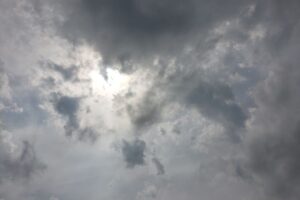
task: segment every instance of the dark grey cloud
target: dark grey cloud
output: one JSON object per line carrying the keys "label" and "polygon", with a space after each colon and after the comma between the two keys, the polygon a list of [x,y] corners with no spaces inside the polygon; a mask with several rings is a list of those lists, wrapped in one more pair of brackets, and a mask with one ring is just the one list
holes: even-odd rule
{"label": "dark grey cloud", "polygon": [[144,159],[145,156],[144,153],[146,147],[146,143],[143,140],[137,139],[136,140],[129,142],[125,140],[123,140],[122,153],[124,157],[124,159],[128,168],[133,168],[138,165],[144,165],[145,162]]}
{"label": "dark grey cloud", "polygon": [[290,0],[284,1],[277,0],[273,1],[269,0],[270,1],[261,2],[257,4],[256,15],[256,20],[268,27],[265,40],[264,41],[269,51],[275,56],[280,54],[284,48],[290,45],[289,40],[292,36],[299,22],[299,14],[298,10],[300,6],[299,1],[295,0]]}
{"label": "dark grey cloud", "polygon": [[300,150],[299,146],[300,142],[300,94],[299,89],[300,81],[300,72],[298,55],[300,51],[299,40],[298,36],[300,32],[300,27],[298,23],[294,28],[292,35],[286,35],[288,43],[284,44],[288,47],[279,51],[278,57],[274,59],[272,69],[268,78],[260,85],[255,94],[257,109],[254,113],[251,124],[248,131],[249,140],[247,144],[248,150],[246,157],[246,162],[243,173],[257,181],[265,188],[267,193],[271,196],[270,199],[285,199],[292,200],[299,199],[300,193],[300,161],[299,156]]}
{"label": "dark grey cloud", "polygon": [[157,175],[161,175],[165,174],[165,169],[163,165],[160,161],[159,159],[154,157],[152,160],[152,161],[154,164],[157,170]]}
{"label": "dark grey cloud", "polygon": [[64,19],[61,30],[62,34],[71,41],[86,41],[100,51],[106,61],[118,61],[125,65],[129,63],[131,59],[138,60],[154,55],[160,55],[161,53],[172,54],[176,52],[181,52],[185,46],[199,43],[199,37],[206,37],[212,27],[224,21],[241,15],[241,11],[246,9],[252,1],[245,0],[230,0],[225,4],[220,0],[215,0],[211,1],[205,0],[200,1],[192,0],[183,1],[165,0],[161,1],[155,0],[128,0],[124,1],[120,0],[83,0],[67,1],[58,2],[58,7],[61,8]]}
{"label": "dark grey cloud", "polygon": [[[300,130],[299,105],[300,101],[298,89],[300,73],[299,74],[298,66],[289,68],[294,75],[284,73],[285,75],[280,75],[279,79],[274,81],[280,81],[281,83],[273,88],[271,89],[274,91],[264,91],[267,92],[271,92],[266,97],[262,97],[265,102],[270,104],[263,108],[259,107],[257,108],[265,110],[258,114],[254,128],[255,134],[260,134],[249,144],[249,162],[250,170],[264,182],[267,182],[267,188],[277,199],[297,199],[300,195],[299,191],[300,187],[300,173],[299,169],[300,163],[299,155],[300,151],[299,145],[300,141]],[[286,79],[286,75],[291,79],[288,81]],[[287,83],[281,82],[282,81],[289,82]]]}
{"label": "dark grey cloud", "polygon": [[70,136],[72,135],[73,131],[79,128],[79,124],[77,114],[80,104],[80,99],[75,97],[74,97],[63,96],[58,99],[54,106],[56,111],[67,118],[67,123],[65,126],[65,130],[67,135]]}

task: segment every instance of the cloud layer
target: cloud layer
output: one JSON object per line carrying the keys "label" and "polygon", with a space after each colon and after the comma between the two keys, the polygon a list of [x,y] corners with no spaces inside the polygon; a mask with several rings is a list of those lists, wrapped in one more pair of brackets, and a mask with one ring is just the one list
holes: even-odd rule
{"label": "cloud layer", "polygon": [[276,199],[299,200],[300,175],[299,168],[300,74],[298,56],[300,50],[299,39],[299,12],[300,4],[298,0],[268,0],[264,1],[250,0],[188,0],[184,1],[174,0],[59,0],[55,1],[37,0],[2,0],[0,4],[0,117],[1,126],[0,147],[0,199],[10,200],[21,199],[27,200],[38,199],[64,200],[99,199],[173,199],[222,199],[226,200],[255,199],[262,200]]}

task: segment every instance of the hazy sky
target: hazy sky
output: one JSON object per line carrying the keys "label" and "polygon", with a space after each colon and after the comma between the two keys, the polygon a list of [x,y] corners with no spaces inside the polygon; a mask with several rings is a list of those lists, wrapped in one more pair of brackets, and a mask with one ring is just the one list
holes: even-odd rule
{"label": "hazy sky", "polygon": [[206,200],[298,200],[300,196],[300,123],[300,0],[90,0],[0,0],[0,200]]}

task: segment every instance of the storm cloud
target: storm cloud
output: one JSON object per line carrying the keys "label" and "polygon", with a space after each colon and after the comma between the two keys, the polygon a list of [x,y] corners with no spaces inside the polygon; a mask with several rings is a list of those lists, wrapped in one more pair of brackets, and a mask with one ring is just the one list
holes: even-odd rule
{"label": "storm cloud", "polygon": [[241,11],[251,5],[251,1],[241,0],[243,1],[231,0],[225,4],[221,0],[208,1],[206,0],[202,1],[188,0],[184,2],[167,0],[162,1],[154,0],[145,0],[141,1],[135,0],[128,0],[124,1],[118,0],[102,0],[98,1],[94,0],[90,0],[84,1],[78,0],[73,2],[66,1],[62,2],[62,12],[65,18],[61,30],[62,34],[72,41],[86,41],[100,51],[105,60],[121,62],[123,65],[133,59],[137,61],[149,58],[146,58],[163,54],[170,55],[177,52],[181,52],[186,47],[199,43],[199,37],[205,37],[209,34],[209,30],[219,23],[241,15]]}
{"label": "storm cloud", "polygon": [[[299,154],[300,119],[299,110],[300,97],[299,88],[300,73],[298,60],[296,54],[299,50],[299,46],[295,47],[292,45],[281,54],[280,60],[274,63],[274,71],[266,81],[261,85],[256,94],[258,106],[256,110],[249,130],[248,161],[248,169],[253,176],[263,184],[274,199],[297,199],[299,196],[300,181],[299,170],[300,163]],[[295,31],[293,36],[290,38],[292,43],[298,41],[299,27],[297,27],[297,31]]]}

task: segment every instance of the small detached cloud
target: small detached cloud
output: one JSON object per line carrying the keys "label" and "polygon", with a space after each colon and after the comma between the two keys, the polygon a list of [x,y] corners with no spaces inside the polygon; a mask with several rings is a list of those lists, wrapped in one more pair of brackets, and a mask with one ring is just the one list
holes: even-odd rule
{"label": "small detached cloud", "polygon": [[122,153],[125,161],[128,168],[133,168],[137,166],[138,165],[144,165],[145,163],[145,159],[144,161],[145,156],[144,154],[146,146],[146,144],[143,140],[137,139],[136,140],[129,142],[125,140],[123,140]]}
{"label": "small detached cloud", "polygon": [[96,131],[91,127],[82,127],[80,126],[80,122],[78,117],[78,113],[80,108],[80,103],[81,99],[79,97],[59,96],[54,102],[54,107],[55,111],[66,118],[66,123],[64,126],[66,136],[72,137],[74,136],[78,138],[80,140],[86,140],[86,139],[93,142],[94,141],[98,138],[98,135]]}
{"label": "small detached cloud", "polygon": [[155,166],[157,170],[157,175],[161,175],[165,174],[165,169],[163,165],[160,161],[159,159],[154,157],[152,160],[152,161]]}
{"label": "small detached cloud", "polygon": [[57,112],[67,118],[67,122],[65,126],[66,135],[69,136],[71,136],[74,130],[78,129],[79,128],[79,124],[77,116],[77,114],[80,104],[80,100],[79,98],[64,96],[60,97],[59,98],[55,103],[54,107]]}

